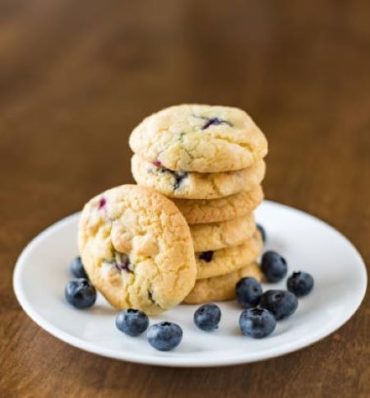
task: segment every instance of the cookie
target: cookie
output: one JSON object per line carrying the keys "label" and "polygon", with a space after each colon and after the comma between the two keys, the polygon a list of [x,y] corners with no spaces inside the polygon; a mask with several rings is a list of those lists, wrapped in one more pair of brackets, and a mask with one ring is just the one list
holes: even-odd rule
{"label": "cookie", "polygon": [[198,271],[197,275],[197,279],[204,279],[224,275],[235,271],[256,260],[262,250],[263,245],[260,233],[256,231],[252,238],[237,246],[228,247],[220,250],[199,252],[195,253]]}
{"label": "cookie", "polygon": [[265,174],[265,162],[261,159],[249,167],[241,170],[217,173],[180,172],[164,168],[145,160],[138,155],[134,155],[131,160],[131,169],[134,179],[139,185],[150,187],[171,198],[196,199],[213,199],[231,195],[245,190],[249,190],[253,187],[261,183]]}
{"label": "cookie", "polygon": [[256,225],[253,214],[249,214],[249,215],[228,221],[208,224],[196,224],[190,225],[190,229],[193,240],[194,250],[197,252],[224,249],[222,248],[239,245],[252,237],[256,230]]}
{"label": "cookie", "polygon": [[220,222],[227,221],[248,215],[263,201],[263,190],[259,185],[248,191],[244,191],[224,198],[207,200],[207,199],[200,200],[174,199],[174,202],[186,219],[189,224],[198,224]]}
{"label": "cookie", "polygon": [[195,286],[183,302],[186,304],[199,304],[216,301],[223,301],[235,299],[235,285],[242,277],[253,277],[259,281],[262,279],[262,273],[258,264],[252,263],[238,270],[225,275],[211,278],[197,280]]}
{"label": "cookie", "polygon": [[247,113],[237,108],[220,106],[185,104],[164,109],[144,119],[132,132],[129,139],[129,145],[133,151],[149,161],[167,169],[179,171],[191,171],[203,173],[209,173],[239,170],[248,167],[266,155],[268,150],[266,138]]}
{"label": "cookie", "polygon": [[84,266],[92,283],[114,307],[121,309],[126,308],[134,308],[142,310],[148,314],[157,314],[180,303],[194,286],[197,270],[190,230],[183,216],[171,201],[153,190],[135,185],[124,185],[109,190],[91,199],[83,209],[79,225],[79,248]]}

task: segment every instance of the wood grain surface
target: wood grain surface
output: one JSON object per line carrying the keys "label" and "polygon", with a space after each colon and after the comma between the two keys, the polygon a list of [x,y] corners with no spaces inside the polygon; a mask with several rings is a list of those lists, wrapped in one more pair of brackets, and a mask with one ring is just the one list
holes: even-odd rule
{"label": "wood grain surface", "polygon": [[370,206],[370,3],[365,1],[211,1],[189,0],[144,1],[0,0],[0,270],[0,396],[5,398],[22,397],[213,397],[370,397],[369,294],[357,314],[336,333],[307,349],[273,360],[242,366],[214,369],[173,369],[136,365],[102,358],[71,347],[50,336],[31,321],[17,304],[12,288],[12,271],[19,252],[33,236],[53,222],[77,210],[94,194],[112,186],[131,181],[127,137],[133,127],[146,115],[168,105],[189,102],[235,105],[247,110],[267,135],[270,145],[267,177],[264,185],[267,197],[305,210],[326,220],[350,238],[369,263]]}

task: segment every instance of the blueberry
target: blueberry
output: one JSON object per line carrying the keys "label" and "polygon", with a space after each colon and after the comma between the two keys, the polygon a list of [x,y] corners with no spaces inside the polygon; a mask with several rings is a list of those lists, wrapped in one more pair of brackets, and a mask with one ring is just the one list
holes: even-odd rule
{"label": "blueberry", "polygon": [[179,345],[182,339],[183,334],[182,330],[180,326],[174,323],[170,322],[160,322],[162,323],[155,324],[150,327],[147,333],[148,342],[151,346],[160,351],[168,351],[173,349]]}
{"label": "blueberry", "polygon": [[266,231],[264,227],[262,225],[257,223],[256,225],[261,235],[262,239],[265,244],[266,241]]}
{"label": "blueberry", "polygon": [[85,270],[80,257],[75,257],[77,258],[73,259],[70,265],[70,270],[73,275],[77,278],[83,278],[88,279],[88,277]]}
{"label": "blueberry", "polygon": [[208,262],[212,261],[214,253],[213,251],[204,251],[199,254],[199,259],[202,260],[206,262]]}
{"label": "blueberry", "polygon": [[211,118],[205,118],[206,122],[202,127],[202,130],[204,130],[213,125],[227,124],[227,125],[231,126],[233,125],[229,122],[225,120],[215,117]]}
{"label": "blueberry", "polygon": [[287,272],[287,263],[285,259],[281,255],[276,252],[272,251],[268,251],[263,254],[261,262],[261,268],[266,278],[270,282],[277,282],[286,276]]}
{"label": "blueberry", "polygon": [[262,289],[261,285],[255,278],[251,277],[247,277],[240,279],[236,286],[235,291],[236,289],[236,295],[238,303],[240,304],[242,308],[248,308],[255,307],[259,303],[262,293]]}
{"label": "blueberry", "polygon": [[251,308],[243,311],[240,316],[239,321],[239,325],[241,330],[244,335],[249,336],[255,338],[263,338],[269,335],[273,332],[276,327],[276,321],[274,316],[269,310],[262,308]]}
{"label": "blueberry", "polygon": [[206,331],[211,331],[217,329],[221,318],[221,310],[217,305],[213,304],[206,304],[201,306],[195,311],[193,319],[194,319],[194,322],[199,329]]}
{"label": "blueberry", "polygon": [[106,198],[102,197],[102,199],[101,197],[99,201],[98,208],[99,210],[104,209],[107,203],[107,202]]}
{"label": "blueberry", "polygon": [[133,337],[137,336],[141,334],[148,328],[149,322],[148,316],[144,312],[134,309],[129,309],[121,311],[117,316],[116,319],[116,326],[119,330],[128,335]]}
{"label": "blueberry", "polygon": [[174,180],[175,180],[173,185],[173,189],[176,190],[179,188],[182,182],[188,175],[188,173],[186,172],[179,171],[175,172],[172,172],[173,176],[174,176]]}
{"label": "blueberry", "polygon": [[288,278],[287,283],[287,287],[290,292],[294,293],[297,297],[301,297],[306,295],[310,293],[313,288],[314,284],[314,280],[312,276],[308,273],[304,272],[295,272]]}
{"label": "blueberry", "polygon": [[129,273],[133,273],[132,269],[130,268],[131,264],[130,259],[128,255],[124,253],[115,252],[115,260],[113,263],[115,268],[120,272],[124,271]]}
{"label": "blueberry", "polygon": [[68,302],[75,307],[79,309],[84,309],[90,307],[95,303],[96,299],[96,291],[94,287],[88,279],[80,278],[71,281],[66,285],[65,290],[65,297]]}
{"label": "blueberry", "polygon": [[265,308],[272,312],[277,320],[280,320],[288,317],[293,314],[296,310],[298,306],[298,301],[296,296],[292,293],[288,291],[282,290],[268,290],[261,296],[260,305],[263,308]]}

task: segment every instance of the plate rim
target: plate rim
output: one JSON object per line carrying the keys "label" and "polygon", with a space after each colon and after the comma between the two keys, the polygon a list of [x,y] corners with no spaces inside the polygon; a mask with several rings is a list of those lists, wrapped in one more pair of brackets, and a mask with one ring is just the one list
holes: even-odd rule
{"label": "plate rim", "polygon": [[323,220],[304,211],[275,201],[263,200],[264,204],[271,205],[284,208],[310,218],[328,227],[346,241],[359,261],[359,269],[362,275],[362,282],[361,291],[357,292],[355,303],[339,320],[335,322],[335,326],[326,327],[318,332],[294,341],[294,345],[289,343],[270,348],[265,352],[247,353],[243,352],[238,355],[233,355],[221,361],[212,357],[205,359],[192,359],[192,357],[171,357],[171,353],[160,355],[136,354],[123,351],[119,353],[115,350],[108,348],[101,348],[95,344],[71,335],[55,326],[37,312],[25,296],[21,286],[21,273],[28,254],[38,242],[51,232],[61,228],[80,216],[80,211],[67,216],[48,226],[35,236],[23,249],[16,262],[13,272],[13,290],[20,306],[25,312],[36,324],[54,337],[69,345],[94,354],[113,359],[139,364],[169,367],[191,367],[195,368],[206,367],[220,367],[251,363],[274,358],[300,350],[313,344],[325,338],[339,329],[354,315],[360,306],[366,294],[368,280],[365,262],[359,251],[345,235]]}

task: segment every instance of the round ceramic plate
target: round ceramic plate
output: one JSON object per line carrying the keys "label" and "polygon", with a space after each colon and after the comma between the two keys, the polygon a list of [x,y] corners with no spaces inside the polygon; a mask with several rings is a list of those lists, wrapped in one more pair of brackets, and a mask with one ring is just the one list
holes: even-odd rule
{"label": "round ceramic plate", "polygon": [[[183,329],[184,335],[182,343],[173,352],[158,352],[147,343],[145,334],[137,338],[127,337],[115,328],[115,311],[100,295],[95,306],[88,310],[76,310],[64,301],[64,287],[71,278],[69,271],[69,263],[77,254],[76,234],[79,214],[72,215],[51,226],[36,237],[25,249],[19,258],[14,271],[14,289],[19,302],[28,315],[41,327],[59,339],[80,349],[116,359],[146,364],[180,367],[222,366],[252,362],[275,357],[303,348],[327,336],[346,322],[358,308],[365,294],[367,277],[363,260],[351,243],[342,235],[324,222],[305,213],[277,203],[265,201],[256,212],[256,219],[267,229],[268,239],[265,249],[275,249],[287,259],[290,273],[295,270],[309,271],[315,278],[315,286],[310,295],[300,300],[297,312],[290,318],[280,322],[272,335],[264,339],[258,340],[242,336],[238,327],[238,318],[241,311],[235,302],[220,303],[222,318],[219,329],[211,333],[203,332],[196,328],[192,320],[196,306],[181,305],[159,317],[151,319],[151,323],[166,320],[177,322]],[[265,285],[263,289],[274,288],[285,288],[286,281],[276,284]]]}

